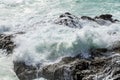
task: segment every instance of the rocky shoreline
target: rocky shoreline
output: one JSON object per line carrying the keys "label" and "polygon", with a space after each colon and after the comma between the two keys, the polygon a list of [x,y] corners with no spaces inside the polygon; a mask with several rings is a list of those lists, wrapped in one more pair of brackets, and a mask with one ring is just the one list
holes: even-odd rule
{"label": "rocky shoreline", "polygon": [[88,16],[84,16],[78,17],[77,16],[70,14],[72,13],[67,12],[65,13],[60,15],[58,19],[55,20],[55,23],[60,25],[64,25],[72,28],[82,28],[81,21],[82,20],[89,22],[87,21],[91,22],[94,22],[100,25],[109,25],[113,23],[119,22],[119,20],[111,18],[114,17],[110,14],[103,14],[99,16],[97,16],[93,18]]}
{"label": "rocky shoreline", "polygon": [[[16,74],[20,80],[33,80],[33,79],[42,77],[48,80],[105,80],[111,79],[116,80],[120,80],[120,46],[117,46],[117,47],[110,49],[102,48],[94,49],[90,49],[90,55],[91,55],[89,59],[84,58],[79,54],[73,57],[66,57],[62,58],[59,62],[52,64],[45,65],[41,66],[41,63],[37,64],[35,65],[37,66],[28,65],[24,64],[26,63],[24,62],[13,61],[14,65],[14,70]],[[109,25],[116,22],[119,22],[119,20],[115,19],[112,18],[112,15],[108,14],[104,14],[93,18],[87,16],[83,16],[80,18],[75,16],[70,13],[67,12],[63,14],[59,16],[59,17],[55,22],[55,24],[64,25],[73,28],[82,28],[81,24],[79,24],[81,19],[84,20],[86,20],[94,22],[100,25],[105,25],[109,23]],[[9,54],[12,54],[13,51],[16,46],[12,40],[13,37],[14,39],[13,35],[0,34],[0,49],[7,50],[5,51]]]}
{"label": "rocky shoreline", "polygon": [[[39,66],[29,66],[27,65],[23,62],[14,62],[14,70],[19,78],[21,80],[32,80],[39,77],[43,77],[47,79],[48,80],[102,80],[106,78],[108,75],[108,79],[110,79],[119,80],[120,78],[120,60],[119,62],[120,58],[120,54],[118,53],[119,54],[113,53],[111,53],[113,55],[109,56],[103,56],[102,54],[101,58],[100,56],[94,56],[94,59],[90,58],[92,59],[83,59],[76,57],[65,57],[61,59],[62,60],[58,62],[53,64],[43,66],[42,68]],[[108,52],[104,53],[104,54],[108,54],[111,52],[107,53]],[[96,53],[96,54],[100,55],[101,54]]]}
{"label": "rocky shoreline", "polygon": [[[120,79],[119,74],[120,76],[119,70],[120,72],[119,66],[120,68],[120,64],[116,63],[117,62],[113,60],[117,58],[115,57],[113,58],[112,56],[112,59],[108,58],[101,58],[90,60],[80,59],[76,59],[72,61],[71,62],[68,58],[64,58],[67,60],[65,61],[63,60],[59,62],[59,63],[55,65],[55,64],[47,66],[46,68],[43,68],[43,73],[48,80],[98,80],[102,79],[101,80],[108,76],[109,76],[109,72],[110,72],[112,76],[108,78],[111,79],[112,79],[112,77],[116,76],[114,80],[118,80]],[[51,74],[53,74],[52,77],[50,77],[52,76],[48,77],[49,75],[46,73],[50,72],[52,73],[48,73]],[[57,65],[60,64],[62,62],[66,64]],[[53,69],[52,72],[51,71],[51,67]],[[109,68],[109,70],[105,70],[107,69]],[[58,67],[55,66],[58,65]],[[69,60],[68,62],[66,61]],[[55,72],[54,70],[55,68]],[[120,57],[119,58],[120,60]]]}

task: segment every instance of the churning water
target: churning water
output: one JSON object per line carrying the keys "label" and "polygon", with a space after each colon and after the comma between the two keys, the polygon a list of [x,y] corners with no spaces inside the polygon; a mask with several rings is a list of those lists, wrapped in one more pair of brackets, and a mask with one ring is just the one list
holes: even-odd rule
{"label": "churning water", "polygon": [[[0,0],[0,33],[10,34],[12,33],[13,34],[17,32],[25,32],[25,34],[19,35],[16,36],[13,40],[17,45],[13,53],[13,55],[5,56],[5,52],[1,50],[0,53],[0,80],[18,80],[18,79],[13,70],[13,60],[21,61],[25,61],[26,64],[31,65],[35,65],[36,63],[40,63],[54,61],[64,56],[69,56],[69,55],[73,56],[77,54],[83,53],[85,54],[81,54],[86,58],[90,57],[89,53],[89,49],[92,47],[101,48],[111,48],[112,45],[116,42],[120,41],[120,23],[114,23],[110,25],[99,25],[95,23],[81,21],[82,28],[81,29],[69,28],[70,27],[54,24],[54,20],[62,13],[67,12],[69,12],[79,17],[84,15],[93,17],[98,15],[103,14],[109,13],[113,15],[113,17],[118,19],[119,21],[120,19],[120,0]],[[115,32],[116,34],[110,35]],[[43,80],[42,78],[39,80]]]}

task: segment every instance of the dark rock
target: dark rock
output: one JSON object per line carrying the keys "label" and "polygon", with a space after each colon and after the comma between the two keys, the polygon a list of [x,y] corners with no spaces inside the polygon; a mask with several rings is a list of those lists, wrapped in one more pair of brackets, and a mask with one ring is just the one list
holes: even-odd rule
{"label": "dark rock", "polygon": [[90,53],[92,58],[98,57],[102,57],[106,55],[106,52],[110,51],[109,50],[105,48],[100,48],[96,49],[92,48],[94,49],[90,49]]}
{"label": "dark rock", "polygon": [[[44,67],[43,75],[44,75],[43,77],[47,78],[49,80],[94,80],[94,76],[95,78],[96,74],[100,74],[101,75],[98,76],[102,76],[102,74],[105,74],[109,72],[106,70],[105,72],[103,71],[109,67],[115,68],[113,69],[119,68],[119,66],[115,66],[111,65],[111,61],[112,62],[116,64],[113,60],[111,60],[115,58],[100,58],[98,59],[94,59],[90,61],[89,60],[79,59],[73,59],[75,60],[66,64],[60,64],[60,62],[55,64],[54,64]],[[104,73],[101,74],[100,73],[102,72]],[[118,73],[116,74],[120,74],[120,73]],[[105,76],[103,76],[104,77],[105,79]],[[99,77],[98,78],[99,80]]]}
{"label": "dark rock", "polygon": [[[31,80],[38,77],[43,77],[47,79],[48,80],[97,80],[95,79],[100,80],[102,80],[109,76],[109,79],[115,78],[115,80],[119,80],[120,76],[119,78],[120,72],[120,65],[119,61],[117,64],[117,60],[120,60],[120,56],[114,56],[112,57],[105,57],[95,58],[91,60],[81,59],[70,57],[66,57],[62,59],[57,63],[52,64],[48,65],[45,66],[40,69],[35,68],[37,67],[30,66],[26,66],[25,63],[14,63],[14,69],[16,73],[20,80]],[[103,51],[104,53],[104,50]],[[36,76],[37,75],[39,76]]]}
{"label": "dark rock", "polygon": [[55,23],[60,25],[64,25],[72,28],[81,28],[81,25],[79,20],[81,20],[79,18],[73,15],[68,12],[65,13],[60,15],[58,19],[55,20]]}
{"label": "dark rock", "polygon": [[[116,47],[114,47],[110,49],[104,48],[99,48],[95,49],[95,48],[90,49],[90,53],[92,58],[94,58],[98,57],[98,58],[102,57],[106,57],[116,53],[120,53],[120,47],[118,46]],[[119,46],[119,43],[118,44]]]}
{"label": "dark rock", "polygon": [[100,25],[110,25],[112,23],[119,22],[119,20],[115,19],[113,19],[111,14],[105,14],[98,16],[97,16],[94,18],[92,18],[88,16],[83,16],[80,18],[75,16],[68,12],[65,13],[60,15],[58,19],[55,20],[55,23],[60,25],[64,25],[72,28],[82,28],[82,22],[80,20],[92,21],[95,22]]}
{"label": "dark rock", "polygon": [[15,62],[14,60],[13,64],[14,62],[14,70],[16,74],[20,80],[32,80],[36,78],[37,78],[38,75],[37,74],[38,67],[33,66],[29,65],[30,66],[27,65],[23,62]]}
{"label": "dark rock", "polygon": [[97,17],[96,15],[95,19],[101,19],[113,22],[113,23],[120,20],[114,19],[113,19],[111,14],[103,14]]}
{"label": "dark rock", "polygon": [[87,16],[82,16],[81,19],[86,20],[96,21],[95,20],[95,19]]}
{"label": "dark rock", "polygon": [[0,34],[0,49],[7,50],[5,51],[9,54],[12,53],[15,46],[14,42],[12,41],[13,35],[10,35]]}
{"label": "dark rock", "polygon": [[[72,60],[68,60],[67,62],[67,64],[65,60],[65,62],[63,61],[59,61],[61,62],[57,63],[43,67],[42,74],[44,75],[41,77],[44,77],[49,80],[73,80],[75,77],[77,72],[75,71],[82,70],[80,71],[88,69],[89,65],[89,61],[74,59],[74,61],[72,57]],[[77,79],[75,80],[78,80],[78,77],[81,78],[82,76],[83,75],[77,77]],[[68,57],[66,58],[68,59]]]}
{"label": "dark rock", "polygon": [[60,15],[59,18],[61,18],[65,17],[65,15]]}
{"label": "dark rock", "polygon": [[67,12],[64,14],[71,15],[71,13]]}
{"label": "dark rock", "polygon": [[97,16],[94,18],[93,18],[86,16],[82,16],[81,19],[86,20],[92,21],[97,23],[101,25],[102,25],[111,24],[107,22],[110,21],[112,23],[119,22],[119,20],[115,19],[113,19],[111,14],[102,14],[104,15]]}
{"label": "dark rock", "polygon": [[101,15],[98,17],[95,18],[100,18],[106,20],[112,19],[112,15],[110,14],[104,14],[102,15]]}

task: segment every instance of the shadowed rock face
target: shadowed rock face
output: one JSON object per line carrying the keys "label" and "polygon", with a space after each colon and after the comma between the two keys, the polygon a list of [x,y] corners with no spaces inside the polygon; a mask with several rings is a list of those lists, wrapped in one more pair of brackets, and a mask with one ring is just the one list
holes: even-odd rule
{"label": "shadowed rock face", "polygon": [[0,34],[0,49],[7,50],[5,51],[9,54],[12,53],[15,46],[14,42],[12,40],[13,36],[11,35]]}

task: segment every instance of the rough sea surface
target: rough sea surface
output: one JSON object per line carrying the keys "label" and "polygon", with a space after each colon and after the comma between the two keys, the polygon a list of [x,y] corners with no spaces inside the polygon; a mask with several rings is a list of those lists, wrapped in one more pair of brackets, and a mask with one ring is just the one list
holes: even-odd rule
{"label": "rough sea surface", "polygon": [[[106,25],[98,25],[95,23],[82,22],[81,20],[82,29],[74,28],[70,28],[63,25],[58,25],[54,24],[54,20],[61,14],[67,12],[69,12],[79,17],[84,16],[90,16],[92,17],[103,14],[112,14],[114,19],[115,18],[119,20],[120,20],[120,0],[0,0],[0,33],[3,34],[14,34],[18,32],[25,32],[25,34],[21,35],[17,35],[13,40],[17,46],[14,51],[13,54],[6,57],[6,55],[5,51],[1,50],[0,51],[0,80],[18,80],[18,79],[13,70],[13,61],[23,61],[28,65],[34,65],[40,62],[45,64],[57,61],[58,60],[62,57],[65,56],[74,56],[80,53],[81,52],[84,57],[87,58],[91,55],[89,55],[89,50],[91,47],[100,48],[112,48],[115,43],[119,41],[120,41],[120,23],[114,23],[110,26]],[[114,35],[108,35],[113,33],[115,33],[113,32],[117,33]],[[34,79],[37,80],[45,80],[41,78],[39,79]]]}

